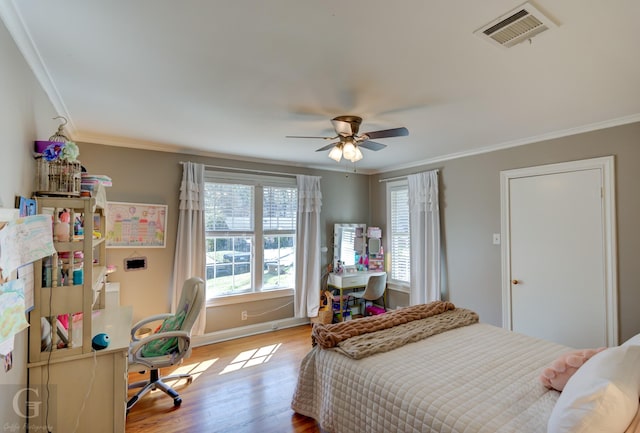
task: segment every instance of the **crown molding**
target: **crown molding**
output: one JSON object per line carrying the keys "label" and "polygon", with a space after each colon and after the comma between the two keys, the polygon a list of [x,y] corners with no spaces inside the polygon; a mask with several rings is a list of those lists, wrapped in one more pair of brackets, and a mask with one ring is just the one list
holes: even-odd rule
{"label": "crown molding", "polygon": [[633,123],[640,122],[640,113],[630,115],[576,127],[529,137],[470,150],[458,152],[401,165],[385,167],[369,174],[382,174],[394,171],[408,169],[442,162],[455,159],[483,154],[506,149],[545,141],[594,131]]}
{"label": "crown molding", "polygon": [[65,117],[67,121],[66,129],[69,135],[73,136],[76,129],[72,119],[61,96],[53,81],[49,72],[45,66],[41,56],[34,43],[15,4],[14,0],[0,1],[0,18],[4,23],[17,46],[52,104],[57,115]]}

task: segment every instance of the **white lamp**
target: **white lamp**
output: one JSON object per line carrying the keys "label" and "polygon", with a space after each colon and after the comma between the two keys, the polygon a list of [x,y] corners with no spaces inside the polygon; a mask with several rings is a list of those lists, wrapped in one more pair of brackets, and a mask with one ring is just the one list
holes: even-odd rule
{"label": "white lamp", "polygon": [[342,152],[343,154],[340,143],[333,147],[328,156],[332,159],[337,162],[341,162],[340,161],[342,157]]}
{"label": "white lamp", "polygon": [[361,151],[358,146],[355,146],[355,150],[354,155],[350,160],[350,161],[355,163],[363,158],[363,155]]}
{"label": "white lamp", "polygon": [[343,146],[343,155],[345,159],[351,160],[355,157],[356,153],[356,147],[353,142],[353,141],[349,139],[347,140],[346,140]]}

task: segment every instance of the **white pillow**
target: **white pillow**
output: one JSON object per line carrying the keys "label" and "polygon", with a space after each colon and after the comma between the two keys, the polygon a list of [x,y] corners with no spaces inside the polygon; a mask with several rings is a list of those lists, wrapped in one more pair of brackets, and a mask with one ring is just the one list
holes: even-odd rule
{"label": "white pillow", "polygon": [[593,356],[569,379],[552,412],[548,424],[548,433],[623,433],[636,414],[640,395],[640,346],[632,345],[624,345],[607,349]]}
{"label": "white pillow", "polygon": [[640,345],[640,334],[637,334],[626,341],[621,345]]}

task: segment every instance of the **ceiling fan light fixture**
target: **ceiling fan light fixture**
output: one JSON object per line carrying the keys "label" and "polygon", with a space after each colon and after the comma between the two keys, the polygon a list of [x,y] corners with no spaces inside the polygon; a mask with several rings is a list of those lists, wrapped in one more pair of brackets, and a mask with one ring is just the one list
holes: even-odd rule
{"label": "ceiling fan light fixture", "polygon": [[330,158],[337,162],[340,162],[343,153],[341,148],[340,145],[337,145],[333,147],[329,153],[329,158]]}
{"label": "ceiling fan light fixture", "polygon": [[351,160],[355,157],[356,153],[356,147],[352,141],[348,140],[344,143],[342,151],[343,155],[345,159]]}
{"label": "ceiling fan light fixture", "polygon": [[355,163],[356,162],[362,159],[363,159],[363,155],[361,151],[358,146],[355,146],[355,150],[354,155],[350,160],[350,161]]}
{"label": "ceiling fan light fixture", "polygon": [[401,127],[383,130],[372,131],[358,135],[359,127],[362,121],[361,117],[349,115],[336,116],[331,121],[337,135],[331,137],[325,136],[321,137],[311,136],[285,136],[288,138],[309,138],[329,140],[339,139],[338,142],[328,144],[317,149],[316,152],[324,152],[329,150],[328,157],[339,163],[343,158],[354,163],[363,159],[363,155],[361,147],[373,151],[377,151],[385,148],[387,145],[368,140],[372,139],[397,137],[410,135],[406,127]]}

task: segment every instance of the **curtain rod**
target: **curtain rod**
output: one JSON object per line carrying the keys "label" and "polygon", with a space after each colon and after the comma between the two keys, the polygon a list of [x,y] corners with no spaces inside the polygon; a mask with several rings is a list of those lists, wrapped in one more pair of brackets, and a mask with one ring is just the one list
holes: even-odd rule
{"label": "curtain rod", "polygon": [[[401,176],[389,178],[379,179],[378,181],[379,183],[392,181],[397,180],[403,180],[407,179],[408,175],[404,175],[406,176]],[[439,169],[435,169],[431,171],[436,171],[434,172],[439,173]]]}
{"label": "curtain rod", "polygon": [[[203,164],[205,168],[212,169],[221,169],[241,172],[250,173],[262,174],[283,176],[290,177],[296,177],[296,174],[281,172],[262,170],[257,169],[237,168],[225,166],[211,165]],[[186,162],[180,160],[180,164],[184,165]]]}

